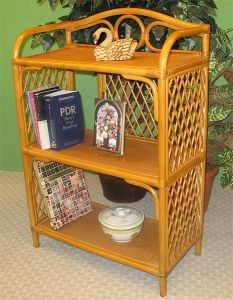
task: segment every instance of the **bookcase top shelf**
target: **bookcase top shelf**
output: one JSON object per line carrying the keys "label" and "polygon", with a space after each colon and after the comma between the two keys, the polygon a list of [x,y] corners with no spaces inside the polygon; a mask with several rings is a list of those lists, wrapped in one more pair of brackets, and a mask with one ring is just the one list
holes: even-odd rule
{"label": "bookcase top shelf", "polygon": [[[71,46],[66,48],[60,49],[45,53],[24,57],[20,57],[12,61],[15,63],[13,64],[20,65],[38,67],[47,67],[65,69],[104,73],[126,74],[143,76],[153,78],[159,78],[163,76],[159,67],[160,53],[136,52],[132,59],[125,61],[96,61],[94,57],[94,46],[88,45],[78,45],[76,46]],[[180,71],[203,65],[208,62],[207,58],[201,55],[175,53],[171,53],[168,62],[167,70],[165,75],[168,76],[175,74]]]}
{"label": "bookcase top shelf", "polygon": [[[176,19],[165,15],[158,12],[145,9],[135,8],[129,8],[127,9],[116,9],[105,11],[100,13],[83,19],[40,26],[28,29],[21,33],[16,40],[13,50],[13,64],[26,66],[60,68],[70,70],[77,70],[91,72],[125,74],[143,76],[153,78],[165,78],[181,71],[208,64],[209,49],[207,43],[209,36],[209,25],[203,24],[195,24]],[[93,34],[97,27],[106,27],[110,30],[114,40],[126,37],[126,32],[124,36],[120,36],[120,32],[126,19],[131,19],[140,29],[140,35],[137,37],[138,43],[135,54],[132,59],[125,61],[96,61],[93,52],[96,46],[82,43],[78,44],[72,41],[72,33],[89,28],[93,28]],[[53,32],[57,30],[64,31],[65,37],[65,47],[61,49],[55,50],[45,53],[38,54],[25,57],[21,55],[24,42],[34,35],[48,32]],[[202,40],[201,45],[201,49],[197,51],[183,50],[173,50],[174,45],[179,39],[194,36]],[[150,36],[151,32],[157,26],[167,28],[169,33],[161,49],[152,44]],[[139,52],[144,45],[151,52]],[[145,17],[149,23],[142,21]]]}

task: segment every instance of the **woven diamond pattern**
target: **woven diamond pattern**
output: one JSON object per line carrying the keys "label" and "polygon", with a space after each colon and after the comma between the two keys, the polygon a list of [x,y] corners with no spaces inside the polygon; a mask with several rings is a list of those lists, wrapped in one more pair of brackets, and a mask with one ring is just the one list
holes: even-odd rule
{"label": "woven diamond pattern", "polygon": [[36,217],[38,222],[39,222],[48,217],[47,210],[45,206],[45,202],[42,195],[40,191],[40,188],[36,179],[36,176],[33,171],[33,181],[34,187],[33,192],[34,190],[34,196],[36,208]]}
{"label": "woven diamond pattern", "polygon": [[204,147],[203,137],[204,117],[204,100],[205,98],[204,93],[205,89],[202,84],[205,83],[205,73],[203,69],[197,69],[199,70],[192,71],[170,79],[169,81],[168,115],[168,137],[169,173],[173,173],[179,169],[192,158],[198,154]]}
{"label": "woven diamond pattern", "polygon": [[28,137],[28,143],[32,142],[35,140],[35,136],[32,124],[28,103],[25,98],[25,92],[33,89],[51,84],[56,84],[61,88],[67,89],[67,83],[68,81],[66,75],[66,71],[64,70],[54,69],[42,68],[36,70],[28,69],[22,70],[23,72],[23,91],[22,102],[24,105],[26,118],[26,122],[27,126],[26,130]]}
{"label": "woven diamond pattern", "polygon": [[168,260],[169,266],[176,262],[179,257],[184,253],[197,237],[200,233],[200,215],[201,193],[201,167],[200,165],[195,168],[189,171],[185,176],[181,178],[170,186],[168,192]]}
{"label": "woven diamond pattern", "polygon": [[[153,140],[157,138],[157,123],[154,117],[154,104],[152,91],[149,85],[143,82],[132,80],[125,79],[119,75],[113,75],[109,74],[105,76],[105,92],[104,97],[108,99],[114,99],[120,101],[126,101],[127,105],[126,113],[125,128],[125,134],[128,135],[143,137]],[[155,80],[154,83],[157,87]]]}

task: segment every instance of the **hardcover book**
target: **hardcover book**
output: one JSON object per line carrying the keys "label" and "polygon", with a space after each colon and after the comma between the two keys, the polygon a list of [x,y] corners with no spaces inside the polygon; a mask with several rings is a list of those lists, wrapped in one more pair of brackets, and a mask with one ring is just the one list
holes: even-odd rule
{"label": "hardcover book", "polygon": [[28,104],[31,118],[34,131],[37,144],[38,147],[42,148],[43,144],[43,142],[41,142],[40,131],[38,123],[37,114],[37,109],[34,94],[36,93],[45,91],[50,89],[56,87],[54,84],[50,84],[52,85],[40,87],[35,89],[29,90],[25,92],[26,99]]}
{"label": "hardcover book", "polygon": [[94,118],[94,139],[93,144],[96,148],[104,150],[118,153],[123,156],[124,140],[125,115],[126,107],[126,102],[122,101],[118,101],[105,99],[95,99]]}
{"label": "hardcover book", "polygon": [[48,127],[47,121],[45,113],[45,103],[44,99],[45,95],[59,90],[59,86],[52,86],[42,91],[36,92],[33,93],[35,105],[36,112],[36,116],[35,116],[38,128],[40,139],[40,145],[42,149],[47,149],[51,148],[49,136]]}
{"label": "hardcover book", "polygon": [[51,147],[53,149],[57,149],[57,150],[69,147],[74,145],[79,144],[84,142],[84,129],[83,114],[80,96],[77,91],[71,91],[61,90],[56,92],[49,94],[45,96],[45,109],[48,126],[49,135]]}
{"label": "hardcover book", "polygon": [[83,170],[55,162],[45,163],[41,161],[33,161],[33,167],[40,190],[44,200],[51,226],[55,229],[59,229],[64,225],[71,222],[92,211],[91,203],[84,176]]}

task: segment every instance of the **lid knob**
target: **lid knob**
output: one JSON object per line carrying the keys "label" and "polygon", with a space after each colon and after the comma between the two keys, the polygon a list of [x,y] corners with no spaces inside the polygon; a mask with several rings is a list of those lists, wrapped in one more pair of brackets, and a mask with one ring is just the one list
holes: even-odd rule
{"label": "lid knob", "polygon": [[123,208],[119,207],[115,209],[113,213],[115,216],[120,217],[124,217],[128,216],[131,212],[132,211],[128,208],[124,209],[126,208]]}

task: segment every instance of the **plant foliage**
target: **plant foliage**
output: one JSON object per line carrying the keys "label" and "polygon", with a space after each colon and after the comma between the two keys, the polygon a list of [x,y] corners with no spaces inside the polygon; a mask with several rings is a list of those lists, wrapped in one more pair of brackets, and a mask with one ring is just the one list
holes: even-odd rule
{"label": "plant foliage", "polygon": [[[185,21],[196,23],[205,23],[210,24],[211,28],[210,55],[209,78],[209,105],[208,144],[210,145],[207,157],[207,164],[221,167],[220,182],[223,187],[230,184],[233,188],[233,122],[232,118],[233,104],[233,83],[232,77],[227,78],[228,81],[219,86],[217,83],[219,78],[225,77],[225,73],[229,70],[233,71],[232,66],[233,65],[231,36],[233,29],[223,30],[217,25],[215,20],[217,7],[214,0],[108,0],[37,0],[37,3],[41,5],[46,2],[49,2],[50,7],[53,11],[59,5],[64,8],[70,8],[70,13],[51,23],[81,19],[94,14],[114,8],[131,7],[138,7],[157,11]],[[63,30],[58,31],[34,35],[32,42],[32,48],[42,45],[44,51],[48,51],[52,46],[64,47],[65,43],[65,38]],[[161,48],[170,31],[162,27],[158,27],[156,30],[152,30],[150,36],[151,42],[156,48]],[[91,36],[95,28],[88,28],[72,34],[73,42],[92,43]],[[200,40],[194,37],[181,40],[175,47],[183,49],[200,49]],[[125,22],[131,27],[131,36],[136,39],[141,30],[131,19]],[[140,51],[149,51],[144,46]],[[142,21],[146,24],[148,21],[145,17]],[[110,21],[115,22],[114,18]]]}

